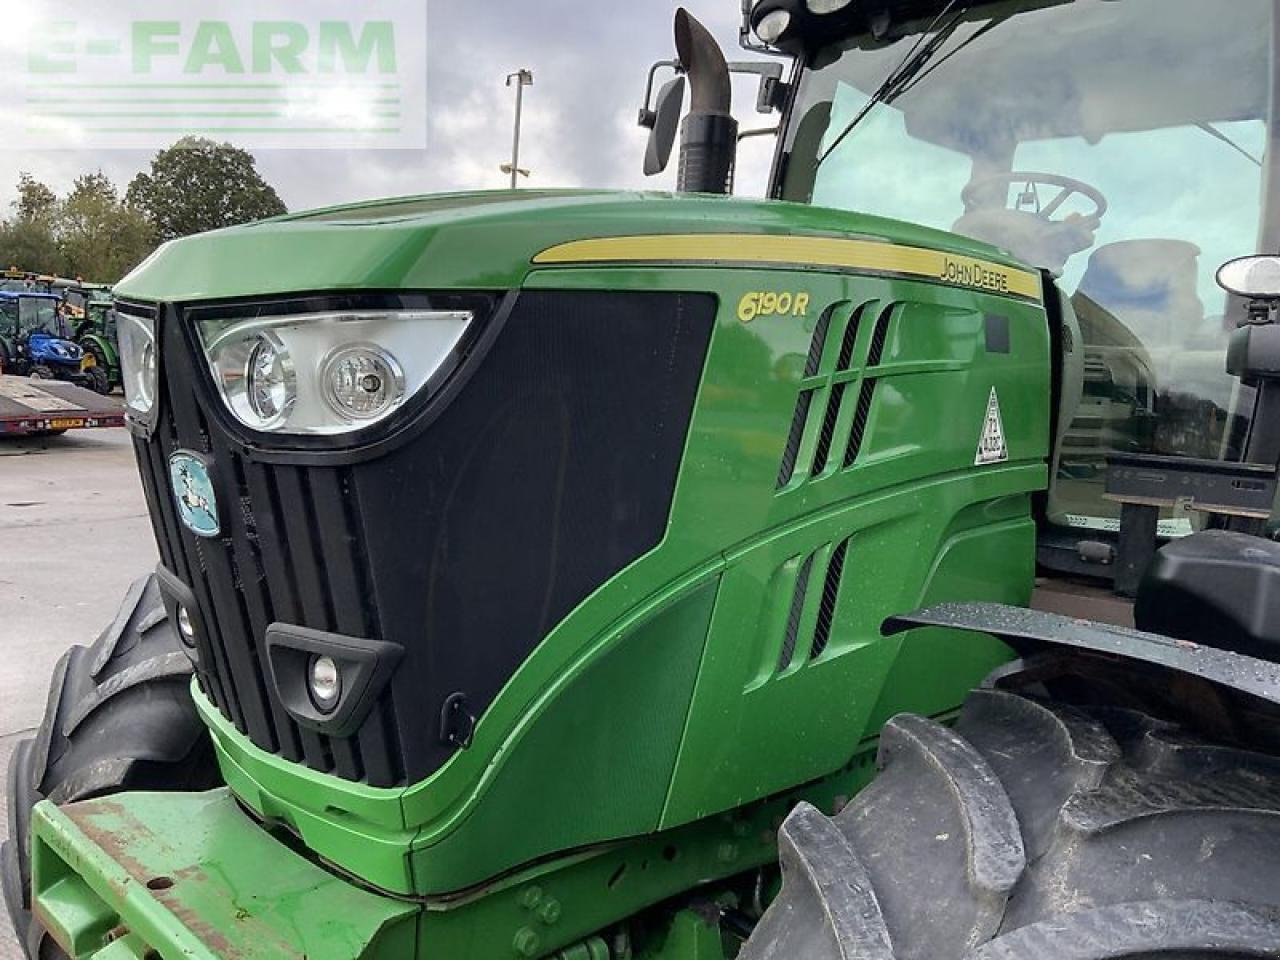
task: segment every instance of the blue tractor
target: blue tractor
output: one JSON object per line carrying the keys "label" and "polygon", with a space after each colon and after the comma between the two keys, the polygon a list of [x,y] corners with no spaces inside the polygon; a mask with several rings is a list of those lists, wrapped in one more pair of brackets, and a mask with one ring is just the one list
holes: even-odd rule
{"label": "blue tractor", "polygon": [[110,387],[108,371],[97,365],[94,356],[69,339],[61,297],[55,294],[0,290],[0,373],[68,381],[102,394],[109,393]]}

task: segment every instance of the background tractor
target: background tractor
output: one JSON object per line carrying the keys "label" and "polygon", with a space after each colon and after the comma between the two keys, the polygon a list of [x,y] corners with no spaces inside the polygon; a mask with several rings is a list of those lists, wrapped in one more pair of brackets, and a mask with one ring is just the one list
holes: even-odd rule
{"label": "background tractor", "polygon": [[108,393],[110,388],[106,370],[97,366],[95,358],[72,340],[67,318],[63,314],[61,297],[45,293],[0,291],[0,371],[10,375],[67,381],[102,394]]}
{"label": "background tractor", "polygon": [[107,372],[109,387],[121,386],[122,380],[117,339],[117,320],[110,288],[105,285],[81,284],[67,289],[63,294],[67,317],[72,329],[72,337],[86,353],[94,357],[96,365]]}
{"label": "background tractor", "polygon": [[[674,72],[640,114],[653,133],[645,168],[661,171],[680,137],[678,194],[549,191],[417,197],[298,214],[169,243],[116,287],[127,414],[162,561],[91,648],[73,648],[57,667],[43,727],[13,754],[3,890],[32,958],[250,957],[598,960],[1280,958],[1280,545],[1267,538],[1280,452],[1280,228],[1274,128],[1280,17],[1275,0],[759,0],[744,13],[743,45],[781,62],[730,63],[697,21],[677,13]],[[730,111],[733,72],[759,77],[759,109],[781,113],[770,200],[730,199],[739,131]]]}

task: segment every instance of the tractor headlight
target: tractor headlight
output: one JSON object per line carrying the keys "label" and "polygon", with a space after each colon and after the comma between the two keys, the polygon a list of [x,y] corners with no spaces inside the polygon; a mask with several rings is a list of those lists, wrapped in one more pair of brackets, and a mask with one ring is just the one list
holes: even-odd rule
{"label": "tractor headlight", "polygon": [[806,4],[812,13],[820,15],[824,15],[840,11],[851,4],[852,0],[806,0]]}
{"label": "tractor headlight", "polygon": [[154,317],[138,315],[121,311],[118,315],[117,336],[126,404],[132,412],[145,416],[151,412],[155,404],[158,381],[157,348]]}
{"label": "tractor headlight", "polygon": [[770,12],[761,18],[755,28],[758,37],[766,44],[773,44],[778,41],[791,25],[792,15],[788,10],[778,9]]}
{"label": "tractor headlight", "polygon": [[247,349],[244,377],[226,394],[234,412],[243,422],[261,429],[269,429],[287,417],[296,399],[296,379],[290,354],[276,335],[269,331],[263,331],[251,339],[239,342],[240,349]]}
{"label": "tractor headlight", "polygon": [[357,430],[382,420],[425,388],[454,352],[473,318],[471,311],[403,310],[355,310],[351,311],[201,320],[197,328],[215,382],[226,406],[240,422],[255,430],[286,434],[334,435]]}

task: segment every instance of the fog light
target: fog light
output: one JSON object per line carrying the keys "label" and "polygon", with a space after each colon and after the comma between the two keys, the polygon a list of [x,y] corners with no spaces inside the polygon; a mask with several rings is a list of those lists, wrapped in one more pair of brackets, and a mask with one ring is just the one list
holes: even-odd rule
{"label": "fog light", "polygon": [[341,678],[336,662],[330,657],[321,655],[313,658],[310,665],[309,690],[314,704],[321,713],[330,713],[336,706],[341,693]]}
{"label": "fog light", "polygon": [[186,607],[179,605],[177,613],[177,623],[181,639],[183,643],[189,646],[195,646],[195,630],[189,613]]}
{"label": "fog light", "polygon": [[764,16],[756,26],[757,36],[766,43],[771,44],[777,42],[791,25],[791,14],[785,10],[775,10]]}
{"label": "fog light", "polygon": [[356,344],[339,348],[327,359],[322,377],[324,395],[332,409],[343,417],[354,420],[365,420],[379,418],[402,400],[405,390],[405,378],[401,366],[391,354],[373,344]]}

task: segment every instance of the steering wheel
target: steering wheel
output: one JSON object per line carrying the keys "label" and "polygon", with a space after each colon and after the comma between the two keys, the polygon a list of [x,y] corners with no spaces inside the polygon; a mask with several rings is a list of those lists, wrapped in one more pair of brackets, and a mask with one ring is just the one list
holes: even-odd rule
{"label": "steering wheel", "polygon": [[[1108,202],[1097,188],[1076,179],[1052,173],[1013,171],[971,181],[961,194],[966,210],[973,213],[994,189],[1002,186],[1006,188],[1010,185],[1025,186],[1023,197],[1029,196],[1036,202],[1034,211],[1017,206],[1008,212],[1032,215],[1048,223],[1058,224],[1072,222],[1095,230],[1108,208]],[[1094,208],[1086,214],[1074,214],[1055,221],[1054,216],[1066,201],[1078,194],[1092,202]],[[1040,203],[1040,186],[1056,187],[1060,191],[1047,203]]]}

